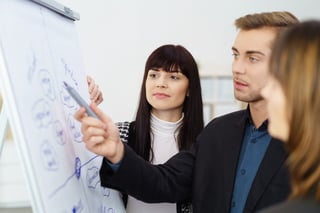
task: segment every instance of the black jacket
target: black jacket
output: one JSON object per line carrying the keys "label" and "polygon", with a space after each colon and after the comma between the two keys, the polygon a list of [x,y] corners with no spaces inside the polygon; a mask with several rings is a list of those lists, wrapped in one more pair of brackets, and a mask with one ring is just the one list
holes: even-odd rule
{"label": "black jacket", "polygon": [[[177,154],[164,164],[156,166],[150,164],[135,154],[129,147],[125,145],[125,153],[120,166],[115,174],[104,160],[100,172],[100,176],[102,185],[107,187],[125,190],[129,194],[146,202],[174,202],[181,201],[192,195],[193,212],[198,213],[205,213],[209,212],[226,213],[230,211],[231,202],[234,182],[241,145],[244,136],[246,123],[248,118],[247,114],[247,110],[241,110],[215,119],[209,123],[198,137],[197,141],[190,152],[184,151]],[[286,199],[290,191],[289,173],[284,163],[287,156],[283,143],[275,139],[272,139],[258,170],[245,204],[244,213],[253,212],[280,202]]]}

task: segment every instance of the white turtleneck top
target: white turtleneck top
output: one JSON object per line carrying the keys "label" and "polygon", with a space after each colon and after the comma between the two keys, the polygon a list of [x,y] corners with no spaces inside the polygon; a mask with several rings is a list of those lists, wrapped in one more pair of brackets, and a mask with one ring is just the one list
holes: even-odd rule
{"label": "white turtleneck top", "polygon": [[[174,122],[170,122],[164,121],[158,118],[151,114],[151,138],[154,155],[154,160],[153,158],[152,164],[161,164],[165,162],[179,151],[176,138],[178,133],[176,130],[182,122],[183,116],[178,121]],[[176,213],[176,204],[172,203],[161,203],[151,204],[142,202],[130,196],[129,195],[127,206],[127,213]]]}

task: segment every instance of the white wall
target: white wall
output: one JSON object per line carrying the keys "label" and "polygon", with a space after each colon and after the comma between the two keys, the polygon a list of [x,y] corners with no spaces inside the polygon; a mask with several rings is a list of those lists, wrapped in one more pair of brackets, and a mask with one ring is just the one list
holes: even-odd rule
{"label": "white wall", "polygon": [[211,0],[163,0],[159,1],[153,0],[94,0],[90,1],[84,0],[59,0],[64,4],[80,14],[80,21],[76,22],[79,33],[80,44],[87,72],[94,77],[104,93],[105,101],[101,106],[115,121],[126,120],[132,120],[136,109],[145,62],[149,54],[160,45],[168,43],[182,44],[191,51],[199,64],[201,72],[231,72],[231,47],[236,32],[233,23],[235,19],[248,13],[276,10],[289,10],[301,19],[320,17],[320,0],[270,0],[266,1],[258,0],[225,0],[221,1]]}

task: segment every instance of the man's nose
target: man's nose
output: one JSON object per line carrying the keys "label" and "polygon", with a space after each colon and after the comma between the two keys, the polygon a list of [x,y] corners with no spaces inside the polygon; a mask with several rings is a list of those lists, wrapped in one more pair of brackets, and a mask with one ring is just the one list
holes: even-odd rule
{"label": "man's nose", "polygon": [[237,73],[244,73],[245,71],[245,66],[243,60],[239,59],[235,59],[232,64],[232,71],[234,74]]}

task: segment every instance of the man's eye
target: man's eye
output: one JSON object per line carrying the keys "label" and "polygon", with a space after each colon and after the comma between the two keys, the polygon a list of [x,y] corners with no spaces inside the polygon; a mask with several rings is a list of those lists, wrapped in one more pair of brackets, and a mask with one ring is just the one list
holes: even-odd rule
{"label": "man's eye", "polygon": [[240,54],[234,53],[231,55],[235,58],[237,58],[239,55]]}
{"label": "man's eye", "polygon": [[253,57],[249,57],[250,62],[258,62],[259,60],[257,58]]}

